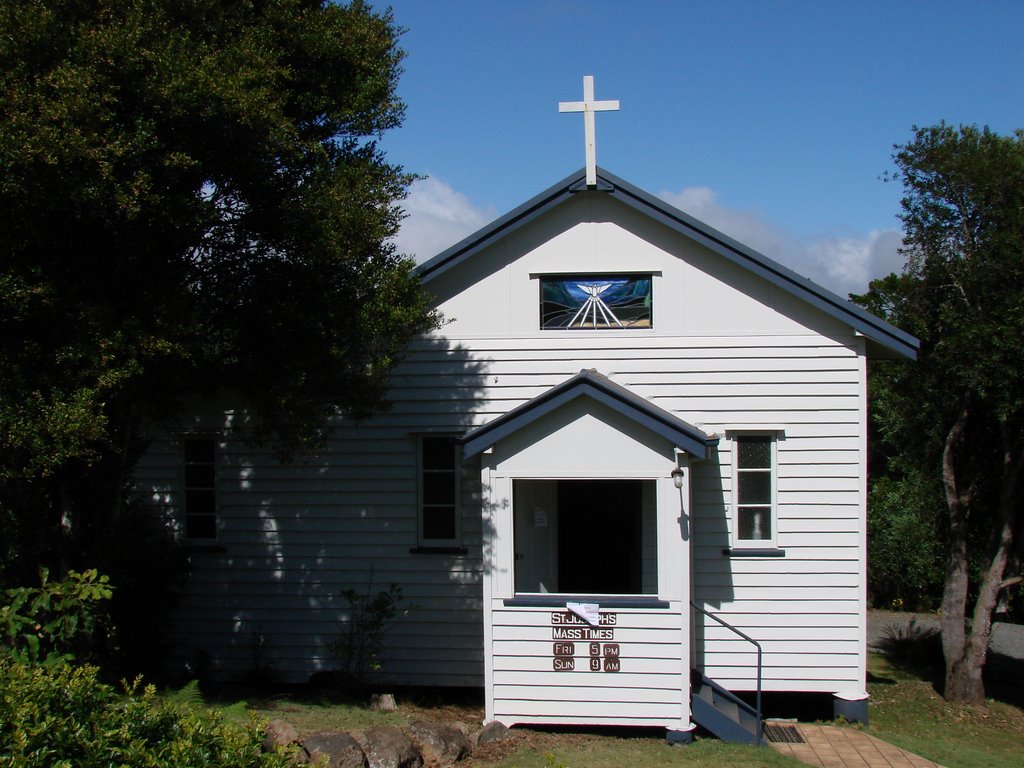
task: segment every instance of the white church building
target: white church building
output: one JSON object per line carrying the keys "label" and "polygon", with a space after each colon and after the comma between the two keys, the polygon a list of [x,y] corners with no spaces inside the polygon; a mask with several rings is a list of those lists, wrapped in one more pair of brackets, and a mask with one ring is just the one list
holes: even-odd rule
{"label": "white church building", "polygon": [[[657,725],[685,740],[698,723],[728,739],[757,740],[755,691],[833,694],[839,714],[866,719],[866,561],[867,359],[915,357],[916,339],[594,164],[592,125],[587,165],[421,266],[419,273],[445,321],[438,330],[416,341],[392,375],[389,412],[358,423],[340,423],[324,452],[287,466],[248,446],[229,429],[234,410],[209,407],[180,432],[155,439],[136,476],[141,495],[173,517],[190,548],[190,581],[178,618],[182,660],[203,652],[221,678],[239,677],[252,663],[253,643],[279,680],[299,682],[335,664],[328,649],[348,620],[341,590],[401,586],[408,613],[394,620],[386,635],[380,680],[394,685],[477,686],[485,691],[486,718],[508,724]],[[577,105],[593,121],[593,87]]]}

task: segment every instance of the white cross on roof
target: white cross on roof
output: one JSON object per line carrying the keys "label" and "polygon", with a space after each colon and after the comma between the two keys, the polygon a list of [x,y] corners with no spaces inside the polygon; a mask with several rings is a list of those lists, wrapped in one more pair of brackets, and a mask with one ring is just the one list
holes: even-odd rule
{"label": "white cross on roof", "polygon": [[584,100],[575,102],[559,102],[559,112],[583,112],[585,125],[586,171],[586,182],[588,186],[596,186],[596,140],[595,111],[619,111],[619,100],[598,101],[594,99],[594,77],[587,74],[584,78]]}

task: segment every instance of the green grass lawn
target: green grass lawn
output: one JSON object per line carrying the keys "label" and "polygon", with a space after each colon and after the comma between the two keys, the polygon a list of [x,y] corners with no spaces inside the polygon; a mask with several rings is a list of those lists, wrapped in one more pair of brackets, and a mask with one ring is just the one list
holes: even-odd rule
{"label": "green grass lawn", "polygon": [[869,670],[874,681],[869,683],[868,690],[871,695],[870,716],[870,732],[882,739],[951,768],[1021,768],[1024,764],[1024,709],[997,701],[990,701],[986,709],[981,711],[949,704],[937,694],[932,684],[916,672],[890,663],[880,656],[871,656]]}
{"label": "green grass lawn", "polygon": [[754,747],[725,744],[713,739],[700,739],[687,746],[668,746],[661,737],[633,738],[588,735],[574,740],[557,739],[548,749],[534,746],[522,746],[497,762],[474,760],[471,765],[492,768],[657,768],[661,766],[675,766],[717,768],[795,768],[804,765],[767,747],[759,749]]}
{"label": "green grass lawn", "polygon": [[[984,712],[945,703],[924,676],[872,655],[869,665],[871,677],[868,687],[871,696],[869,733],[950,768],[1022,768],[1024,764],[1024,709],[993,701]],[[638,733],[623,729],[592,732],[537,730],[516,727],[509,740],[481,748],[464,764],[470,768],[653,768],[657,766],[688,766],[714,768],[794,768],[802,764],[767,747],[762,749],[725,744],[713,739],[700,739],[684,748],[667,746],[660,731]],[[484,710],[475,704],[399,699],[399,712],[377,713],[367,707],[326,702],[314,703],[283,697],[255,702],[252,707],[265,719],[282,718],[292,723],[302,734],[331,729],[356,731],[383,724],[402,726],[417,718],[463,723],[469,728],[479,727]],[[230,713],[237,714],[242,708],[237,704],[225,706]]]}

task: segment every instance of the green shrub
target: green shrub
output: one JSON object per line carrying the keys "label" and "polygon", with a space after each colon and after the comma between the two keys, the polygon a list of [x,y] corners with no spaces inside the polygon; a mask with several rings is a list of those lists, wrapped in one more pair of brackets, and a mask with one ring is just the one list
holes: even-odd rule
{"label": "green shrub", "polygon": [[138,682],[122,694],[98,680],[96,667],[63,665],[50,666],[30,665],[6,659],[0,660],[0,750],[5,768],[209,768],[282,768],[288,763],[283,755],[262,753],[260,729],[254,719],[247,727],[225,722],[218,713],[183,702],[158,698],[152,685],[140,690]]}
{"label": "green shrub", "polygon": [[8,603],[0,607],[0,645],[17,661],[52,664],[65,662],[81,655],[90,648],[93,633],[97,626],[98,603],[111,598],[112,592],[107,576],[99,576],[95,570],[87,570],[82,573],[71,571],[63,582],[49,582],[47,569],[43,568],[39,572],[41,584],[38,588],[26,587],[12,588],[5,591]]}
{"label": "green shrub", "polygon": [[945,510],[941,489],[930,477],[916,471],[899,480],[883,476],[874,479],[869,493],[868,508],[868,576],[871,599],[874,607],[902,610],[927,610],[937,607],[941,598],[944,573],[944,546],[940,523]]}
{"label": "green shrub", "polygon": [[365,593],[361,594],[350,588],[340,593],[349,604],[349,616],[343,632],[330,646],[331,653],[340,663],[339,671],[345,685],[357,690],[366,686],[369,675],[382,669],[380,657],[383,646],[383,637],[389,623],[397,613],[404,594],[398,584],[393,583],[386,589],[373,594],[372,574]]}

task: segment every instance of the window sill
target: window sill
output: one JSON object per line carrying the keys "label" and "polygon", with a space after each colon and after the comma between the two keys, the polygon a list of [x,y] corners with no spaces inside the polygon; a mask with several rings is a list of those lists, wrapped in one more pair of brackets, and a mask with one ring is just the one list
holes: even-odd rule
{"label": "window sill", "polygon": [[616,596],[612,597],[577,595],[553,595],[525,595],[503,599],[503,605],[507,607],[527,607],[564,608],[567,602],[587,602],[599,604],[601,609],[622,608],[645,608],[666,609],[670,607],[670,603],[653,596]]}
{"label": "window sill", "polygon": [[724,556],[731,557],[740,557],[782,558],[786,556],[785,550],[780,548],[726,548],[722,550]]}
{"label": "window sill", "polygon": [[450,555],[465,555],[469,553],[467,547],[449,546],[417,546],[409,549],[410,554],[427,554]]}
{"label": "window sill", "polygon": [[226,546],[214,544],[203,544],[191,542],[185,542],[181,545],[186,554],[199,553],[222,554],[228,551]]}

